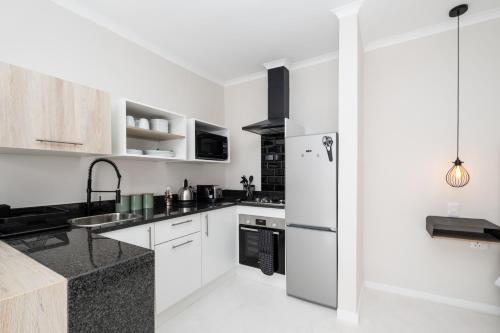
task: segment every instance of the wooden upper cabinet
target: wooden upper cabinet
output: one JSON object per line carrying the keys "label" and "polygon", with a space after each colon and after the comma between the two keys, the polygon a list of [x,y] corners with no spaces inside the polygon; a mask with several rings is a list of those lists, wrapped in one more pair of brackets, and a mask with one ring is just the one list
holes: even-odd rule
{"label": "wooden upper cabinet", "polygon": [[111,132],[110,95],[101,91],[11,65],[0,63],[0,148],[18,148],[96,154],[111,154]]}

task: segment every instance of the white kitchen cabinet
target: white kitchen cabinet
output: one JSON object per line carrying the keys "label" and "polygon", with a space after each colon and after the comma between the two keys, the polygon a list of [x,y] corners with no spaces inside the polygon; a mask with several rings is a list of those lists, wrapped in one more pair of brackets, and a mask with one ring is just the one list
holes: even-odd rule
{"label": "white kitchen cabinet", "polygon": [[0,149],[10,151],[20,149],[27,149],[35,151],[48,151],[67,152],[81,154],[111,154],[111,99],[109,94],[99,90],[79,85],[68,81],[4,63],[0,63]]}
{"label": "white kitchen cabinet", "polygon": [[235,266],[237,253],[236,246],[236,231],[237,227],[236,214],[236,207],[228,207],[221,209],[214,210],[202,214],[202,283],[204,285],[225,273]]}
{"label": "white kitchen cabinet", "polygon": [[166,242],[159,244],[155,246],[155,274],[156,312],[159,313],[163,311],[201,287],[201,242],[200,231],[192,234]]}
{"label": "white kitchen cabinet", "polygon": [[113,239],[131,244],[145,248],[152,249],[154,248],[154,223],[149,223],[151,224],[146,224],[137,226],[104,233],[100,235]]}
{"label": "white kitchen cabinet", "polygon": [[[210,163],[230,163],[231,146],[230,145],[230,131],[226,128],[219,125],[200,120],[198,119],[192,118],[187,120],[187,160],[192,161]],[[227,137],[227,149],[228,155],[226,160],[221,160],[199,159],[196,156],[196,132],[205,132],[209,133],[223,136]]]}
{"label": "white kitchen cabinet", "polygon": [[191,215],[184,216],[163,221],[156,222],[155,227],[155,244],[159,244],[168,241],[190,234],[200,231],[200,214],[193,214]]}

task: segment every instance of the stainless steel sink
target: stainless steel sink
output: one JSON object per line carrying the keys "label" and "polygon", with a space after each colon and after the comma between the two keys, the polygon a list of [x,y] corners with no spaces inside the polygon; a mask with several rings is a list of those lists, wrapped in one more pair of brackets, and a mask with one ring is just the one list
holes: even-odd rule
{"label": "stainless steel sink", "polygon": [[98,227],[115,225],[130,221],[136,220],[142,217],[141,215],[126,213],[111,213],[107,214],[97,215],[92,216],[70,219],[67,221],[74,226],[91,228]]}

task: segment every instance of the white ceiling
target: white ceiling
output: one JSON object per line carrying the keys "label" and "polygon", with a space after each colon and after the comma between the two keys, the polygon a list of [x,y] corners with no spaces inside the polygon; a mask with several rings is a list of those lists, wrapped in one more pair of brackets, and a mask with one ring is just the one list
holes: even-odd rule
{"label": "white ceiling", "polygon": [[[52,1],[83,16],[153,51],[174,62],[216,82],[220,83],[261,71],[263,63],[280,58],[286,58],[293,63],[335,52],[338,47],[338,22],[330,10],[353,0],[142,0],[54,0]],[[360,25],[364,45],[374,45],[379,41],[395,35],[400,35],[430,26],[452,23],[447,15],[449,9],[462,1],[446,0],[365,0],[360,12]],[[468,0],[470,8],[468,15],[472,16],[500,7],[500,0]]]}

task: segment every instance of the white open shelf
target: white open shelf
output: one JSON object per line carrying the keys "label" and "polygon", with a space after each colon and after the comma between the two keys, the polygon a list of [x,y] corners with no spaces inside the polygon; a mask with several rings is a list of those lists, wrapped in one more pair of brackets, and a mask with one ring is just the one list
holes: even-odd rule
{"label": "white open shelf", "polygon": [[[188,161],[196,162],[211,163],[230,163],[230,134],[229,129],[215,124],[193,118],[187,120],[187,157]],[[200,159],[196,159],[196,139],[195,135],[197,130],[224,136],[228,137],[228,159],[223,161],[218,160]]]}
{"label": "white open shelf", "polygon": [[[186,160],[187,156],[187,121],[185,116],[137,102],[122,98],[113,100],[112,111],[112,142],[113,158],[132,159],[162,161],[174,160],[172,161]],[[126,116],[133,116],[134,118],[159,119],[165,119],[169,121],[169,133],[126,126]],[[151,155],[128,154],[126,149],[151,150],[171,150],[175,153],[174,157]]]}
{"label": "white open shelf", "polygon": [[[118,159],[131,159],[157,161],[169,161],[207,163],[230,163],[230,143],[229,130],[219,125],[196,119],[186,119],[185,116],[156,107],[151,106],[124,98],[115,98],[112,102],[112,148],[113,154],[111,157]],[[200,159],[195,159],[196,130],[226,136],[228,139],[228,159],[224,161]],[[156,119],[155,118],[165,119],[169,121],[169,132],[164,132],[133,127],[127,127],[126,120],[126,116],[132,116],[136,118]],[[127,149],[148,150],[174,150],[175,157],[139,154],[131,154],[127,153]]]}

